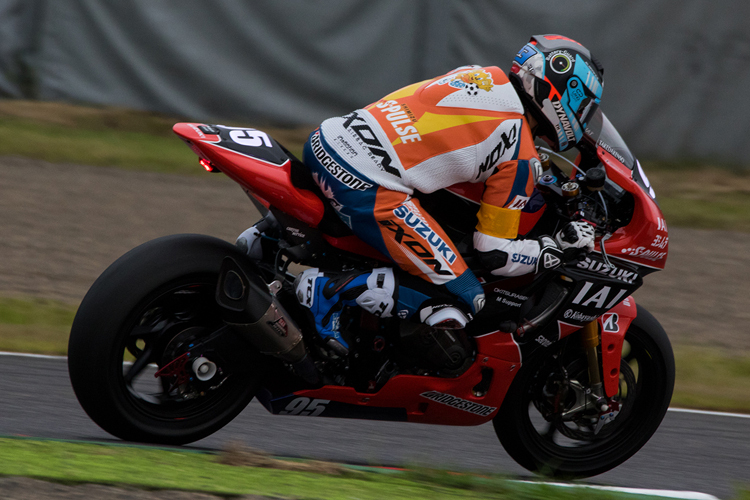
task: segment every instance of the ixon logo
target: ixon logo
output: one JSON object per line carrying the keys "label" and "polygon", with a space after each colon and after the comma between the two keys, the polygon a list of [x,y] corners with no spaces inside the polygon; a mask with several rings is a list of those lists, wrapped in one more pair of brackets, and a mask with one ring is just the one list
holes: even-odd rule
{"label": "ixon logo", "polygon": [[507,153],[512,153],[515,149],[516,144],[518,140],[518,131],[517,126],[515,123],[511,129],[501,134],[500,140],[495,147],[486,157],[479,167],[476,179],[480,178],[482,174],[499,164],[501,159],[507,160]]}
{"label": "ixon logo", "polygon": [[[398,168],[392,165],[392,160],[365,119],[360,116],[355,110],[349,115],[343,117],[347,120],[343,123],[344,128],[350,129],[368,149],[378,165],[384,171],[397,177],[401,177]],[[359,121],[364,123],[355,123]]]}

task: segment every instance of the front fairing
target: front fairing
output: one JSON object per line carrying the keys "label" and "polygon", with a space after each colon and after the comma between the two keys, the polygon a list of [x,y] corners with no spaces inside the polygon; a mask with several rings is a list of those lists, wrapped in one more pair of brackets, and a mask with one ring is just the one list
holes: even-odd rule
{"label": "front fairing", "polygon": [[[591,120],[584,139],[580,145],[581,152],[587,152],[591,160],[604,166],[607,173],[607,182],[615,189],[625,190],[633,196],[634,206],[632,218],[628,224],[616,230],[604,243],[604,248],[609,257],[613,257],[655,270],[664,269],[668,252],[668,232],[664,217],[656,201],[656,195],[640,163],[631,152],[615,128],[600,109]],[[601,252],[601,242],[597,246],[597,250]]]}

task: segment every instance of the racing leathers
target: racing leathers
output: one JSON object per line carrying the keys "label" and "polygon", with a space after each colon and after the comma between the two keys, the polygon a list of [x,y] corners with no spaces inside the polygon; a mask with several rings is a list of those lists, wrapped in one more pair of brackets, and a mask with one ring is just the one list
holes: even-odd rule
{"label": "racing leathers", "polygon": [[[521,212],[531,195],[542,169],[521,101],[504,73],[497,67],[466,66],[442,76],[405,87],[363,108],[342,116],[327,119],[311,135],[304,148],[304,161],[318,185],[340,217],[358,237],[379,251],[409,273],[440,287],[459,299],[472,314],[478,312],[484,304],[484,294],[479,282],[439,224],[412,197],[414,191],[429,193],[463,182],[485,184],[474,239],[475,249],[493,265],[493,275],[518,276],[560,263],[560,247],[552,240],[517,240]],[[327,278],[316,270],[307,274],[308,290],[298,289],[298,295],[311,298],[306,305],[316,312],[315,299],[340,304],[354,303],[357,293],[350,292],[348,287],[368,280],[364,277],[353,279]],[[420,319],[426,320],[422,310],[427,295],[397,284],[396,301],[369,312],[406,318],[420,311]],[[324,319],[332,316],[324,311],[314,313]],[[547,251],[551,258],[542,259]]]}

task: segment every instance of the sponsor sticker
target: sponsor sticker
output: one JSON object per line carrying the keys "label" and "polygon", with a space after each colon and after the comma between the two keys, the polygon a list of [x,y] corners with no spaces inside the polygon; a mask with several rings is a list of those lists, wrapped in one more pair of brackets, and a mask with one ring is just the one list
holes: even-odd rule
{"label": "sponsor sticker", "polygon": [[602,316],[603,331],[611,333],[618,333],[620,329],[618,323],[619,317],[617,313],[607,313]]}
{"label": "sponsor sticker", "polygon": [[452,250],[450,246],[436,233],[417,215],[404,204],[393,210],[395,216],[403,220],[406,225],[411,228],[446,260],[449,264],[453,264],[457,258],[456,254]]}
{"label": "sponsor sticker", "polygon": [[325,150],[320,140],[320,135],[317,131],[310,139],[310,145],[313,153],[326,170],[337,180],[351,189],[360,191],[364,191],[374,186],[364,181],[352,174],[334,160]]}
{"label": "sponsor sticker", "polygon": [[400,104],[394,100],[379,102],[376,106],[381,112],[386,113],[385,117],[400,137],[401,142],[405,144],[409,142],[416,142],[422,140],[417,128],[412,124],[417,121],[413,113],[406,105]]}
{"label": "sponsor sticker", "polygon": [[618,268],[613,265],[607,265],[606,263],[594,260],[587,256],[584,261],[579,262],[577,266],[579,268],[584,269],[615,279],[622,281],[628,284],[632,284],[639,276],[636,272]]}
{"label": "sponsor sticker", "polygon": [[512,158],[507,156],[509,152],[511,156],[515,156],[516,145],[519,138],[517,123],[514,123],[510,129],[501,133],[499,141],[493,150],[487,155],[482,163],[480,163],[476,179],[480,178],[482,174],[490,170],[503,161],[507,161]]}
{"label": "sponsor sticker", "polygon": [[448,394],[432,391],[428,391],[419,395],[432,401],[452,407],[459,410],[482,416],[488,416],[498,409],[497,408],[479,404]]}
{"label": "sponsor sticker", "polygon": [[393,160],[379,140],[367,121],[359,115],[357,111],[354,111],[348,115],[344,116],[345,120],[343,127],[350,131],[355,141],[368,150],[372,161],[383,171],[400,178],[401,176],[398,168],[393,165]]}
{"label": "sponsor sticker", "polygon": [[576,142],[575,138],[575,134],[573,128],[565,111],[562,104],[558,99],[552,102],[554,110],[558,116],[559,122],[556,126],[556,128],[564,133],[569,142]]}
{"label": "sponsor sticker", "polygon": [[468,95],[477,95],[481,89],[486,92],[490,92],[494,86],[492,75],[483,69],[470,69],[444,77],[434,83],[438,85],[443,85],[447,84],[451,87],[461,90],[465,90]]}
{"label": "sponsor sticker", "polygon": [[564,312],[563,316],[565,319],[569,319],[574,321],[583,322],[590,322],[597,319],[598,315],[588,315],[572,309],[569,309]]}
{"label": "sponsor sticker", "polygon": [[640,247],[621,249],[621,253],[631,256],[653,261],[662,260],[667,256],[667,252],[661,252],[653,250],[649,250],[642,246]]}
{"label": "sponsor sticker", "polygon": [[557,50],[550,53],[547,57],[551,70],[558,74],[564,74],[571,70],[573,66],[573,56],[565,50]]}

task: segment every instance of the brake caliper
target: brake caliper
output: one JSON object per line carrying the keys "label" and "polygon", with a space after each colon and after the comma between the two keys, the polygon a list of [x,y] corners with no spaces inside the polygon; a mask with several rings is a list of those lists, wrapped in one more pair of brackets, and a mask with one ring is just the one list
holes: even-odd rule
{"label": "brake caliper", "polygon": [[188,383],[190,379],[190,376],[187,371],[186,368],[189,358],[189,353],[184,353],[161,368],[155,373],[154,377],[177,377],[174,386],[179,386]]}

